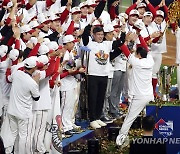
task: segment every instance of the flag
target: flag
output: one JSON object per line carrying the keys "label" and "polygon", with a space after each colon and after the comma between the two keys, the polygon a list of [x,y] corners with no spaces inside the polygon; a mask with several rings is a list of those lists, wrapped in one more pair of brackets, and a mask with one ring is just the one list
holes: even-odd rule
{"label": "flag", "polygon": [[60,98],[59,87],[57,86],[55,86],[53,90],[52,88],[51,94],[52,102],[52,109],[49,113],[49,115],[47,123],[48,123],[47,128],[45,139],[45,144],[47,151],[51,154],[59,154],[63,153],[62,150],[62,122],[61,117],[60,102]]}

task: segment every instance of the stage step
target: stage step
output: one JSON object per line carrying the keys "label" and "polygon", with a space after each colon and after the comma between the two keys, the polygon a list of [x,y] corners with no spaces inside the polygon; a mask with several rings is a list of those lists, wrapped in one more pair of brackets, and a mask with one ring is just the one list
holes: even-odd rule
{"label": "stage step", "polygon": [[87,152],[87,143],[89,139],[100,139],[105,137],[105,136],[107,137],[109,127],[120,127],[122,124],[123,119],[120,119],[111,124],[109,124],[105,127],[99,128],[101,129],[92,130],[87,127],[89,123],[87,121],[79,122],[78,121],[77,125],[80,125],[85,131],[79,134],[74,134],[72,137],[63,139],[62,143],[63,147],[63,154],[67,154],[69,150],[75,149],[84,150],[83,154]]}

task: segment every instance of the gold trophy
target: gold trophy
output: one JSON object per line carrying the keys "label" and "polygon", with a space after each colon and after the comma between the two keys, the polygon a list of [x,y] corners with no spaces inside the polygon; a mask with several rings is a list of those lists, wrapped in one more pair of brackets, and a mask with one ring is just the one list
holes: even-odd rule
{"label": "gold trophy", "polygon": [[170,24],[174,24],[175,22],[175,29],[176,31],[178,27],[178,23],[180,18],[180,0],[176,0],[170,4],[168,8],[168,23]]}

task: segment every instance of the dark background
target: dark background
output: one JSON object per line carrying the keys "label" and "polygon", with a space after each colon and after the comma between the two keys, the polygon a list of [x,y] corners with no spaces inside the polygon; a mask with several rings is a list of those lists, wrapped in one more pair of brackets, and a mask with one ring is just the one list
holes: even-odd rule
{"label": "dark background", "polygon": [[[160,4],[161,0],[149,0],[153,6],[156,6]],[[109,11],[111,4],[116,0],[107,0],[107,10]],[[78,6],[81,1],[82,0],[73,0],[73,7],[76,6]],[[62,6],[66,5],[67,1],[68,0],[61,0],[61,4]],[[167,6],[175,0],[166,0],[166,4]],[[116,7],[116,14],[119,14],[119,7]],[[133,4],[134,3],[138,0],[132,0]]]}
{"label": "dark background", "polygon": [[[149,0],[153,6],[156,6],[160,4],[161,0]],[[167,6],[175,0],[166,0],[166,4]],[[133,3],[137,1],[135,0],[133,0]]]}

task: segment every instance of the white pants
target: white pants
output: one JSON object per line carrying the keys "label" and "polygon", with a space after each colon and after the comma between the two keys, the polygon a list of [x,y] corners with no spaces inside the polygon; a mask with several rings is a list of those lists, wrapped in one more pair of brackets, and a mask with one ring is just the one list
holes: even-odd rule
{"label": "white pants", "polygon": [[177,81],[179,93],[179,101],[180,99],[180,63],[178,67],[177,65]]}
{"label": "white pants", "polygon": [[61,109],[62,117],[62,121],[64,132],[68,131],[72,129],[73,129],[74,119],[73,121],[75,114],[76,105],[77,103],[76,99],[77,93],[76,95],[77,91],[77,88],[74,88],[74,89],[66,91],[61,91],[61,96],[62,94],[61,101]]}
{"label": "white pants", "polygon": [[122,134],[127,135],[130,128],[134,121],[140,113],[148,103],[152,100],[153,100],[153,96],[143,96],[139,97],[137,96],[133,96],[132,100],[130,100],[130,104],[129,106],[127,115],[120,130],[119,134]]}
{"label": "white pants", "polygon": [[34,120],[35,126],[34,141],[35,144],[34,145],[35,150],[38,154],[45,153],[46,151],[45,145],[44,144],[44,140],[46,129],[46,124],[48,116],[48,110],[41,110],[39,111],[35,111],[35,115]]}
{"label": "white pants", "polygon": [[74,109],[72,115],[72,122],[74,125],[75,121],[75,116],[77,112],[79,103],[80,87],[81,82],[77,82],[77,88],[75,88],[75,100]]}
{"label": "white pants", "polygon": [[[2,115],[2,111],[3,105],[2,101],[0,103],[0,117]],[[2,99],[2,90],[0,85],[0,99],[1,101]]]}
{"label": "white pants", "polygon": [[[29,129],[28,128],[31,124],[31,119],[27,119],[23,120],[16,117],[8,114],[10,128],[12,133],[12,138],[14,145],[18,144],[18,152],[16,151],[17,154],[30,154],[29,147],[28,149],[29,145],[28,136],[30,132],[28,132]],[[8,154],[12,152],[13,148],[14,147],[8,147],[6,150],[6,154]],[[14,143],[17,142],[19,143]],[[18,136],[18,140],[17,138]]]}
{"label": "white pants", "polygon": [[160,53],[155,53],[151,52],[152,58],[153,56],[154,64],[153,69],[153,73],[152,77],[155,79],[157,79],[157,73],[159,72],[162,62],[162,54]]}

